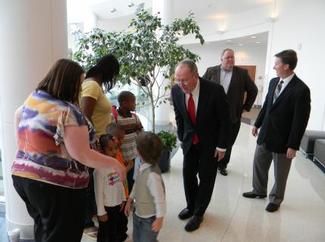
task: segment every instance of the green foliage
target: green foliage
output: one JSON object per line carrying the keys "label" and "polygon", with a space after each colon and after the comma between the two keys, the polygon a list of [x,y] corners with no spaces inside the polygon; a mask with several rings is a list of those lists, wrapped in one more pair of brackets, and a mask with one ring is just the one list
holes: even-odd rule
{"label": "green foliage", "polygon": [[[184,36],[192,35],[203,44],[204,40],[196,23],[191,12],[185,19],[176,19],[169,25],[162,25],[160,16],[154,16],[146,11],[142,10],[131,21],[129,27],[126,31],[116,32],[107,32],[97,29],[85,34],[81,34],[77,49],[73,54],[73,59],[77,61],[87,70],[95,63],[97,59],[108,53],[114,54],[118,59],[121,65],[120,74],[118,79],[122,84],[133,83],[141,87],[144,94],[149,100],[152,110],[153,132],[155,128],[155,108],[166,101],[169,97],[169,89],[171,86],[172,75],[178,62],[186,58],[196,61],[200,58],[197,55],[186,49],[178,43],[179,39]],[[158,78],[161,73],[168,83],[159,83]]]}
{"label": "green foliage", "polygon": [[169,151],[172,151],[173,148],[176,148],[176,144],[177,138],[175,134],[170,132],[165,131],[161,131],[156,135],[158,135],[162,142],[165,149]]}

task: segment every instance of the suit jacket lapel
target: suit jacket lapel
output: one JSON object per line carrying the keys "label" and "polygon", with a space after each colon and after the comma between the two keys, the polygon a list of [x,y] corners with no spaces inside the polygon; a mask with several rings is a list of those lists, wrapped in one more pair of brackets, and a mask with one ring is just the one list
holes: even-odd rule
{"label": "suit jacket lapel", "polygon": [[180,89],[179,95],[180,97],[180,103],[182,110],[183,108],[184,113],[186,113],[186,116],[189,122],[191,122],[191,120],[187,110],[186,101],[186,97],[184,92]]}
{"label": "suit jacket lapel", "polygon": [[236,85],[236,81],[238,80],[237,75],[238,74],[234,66],[231,79],[229,84],[228,91],[226,94],[228,97],[229,93],[231,93],[233,89],[234,88],[238,85]]}
{"label": "suit jacket lapel", "polygon": [[221,69],[220,65],[216,67],[216,81],[215,79],[216,83],[220,84],[220,67]]}
{"label": "suit jacket lapel", "polygon": [[[294,75],[294,77],[292,79],[281,93],[277,99],[275,101],[272,106],[272,108],[273,108],[278,105],[279,102],[281,102],[281,100],[285,97],[289,95],[296,83],[296,75]],[[273,102],[273,100],[275,89],[276,88],[278,83],[280,79],[279,79],[276,84],[272,93],[273,93],[272,100]]]}
{"label": "suit jacket lapel", "polygon": [[200,114],[203,108],[204,108],[204,104],[206,99],[205,100],[204,90],[205,86],[204,83],[204,79],[203,81],[200,77],[200,88],[198,102],[196,116],[196,123],[199,123]]}

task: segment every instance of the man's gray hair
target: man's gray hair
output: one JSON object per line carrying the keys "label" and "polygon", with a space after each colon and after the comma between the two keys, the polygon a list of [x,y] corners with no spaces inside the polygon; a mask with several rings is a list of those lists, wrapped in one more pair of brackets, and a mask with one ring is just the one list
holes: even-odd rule
{"label": "man's gray hair", "polygon": [[180,61],[177,66],[177,67],[181,66],[185,66],[184,65],[188,67],[192,73],[198,73],[198,69],[197,66],[194,61],[193,61],[189,59],[185,59],[185,60]]}
{"label": "man's gray hair", "polygon": [[221,58],[223,56],[225,52],[230,51],[234,53],[234,50],[230,48],[227,48],[223,50],[221,54]]}

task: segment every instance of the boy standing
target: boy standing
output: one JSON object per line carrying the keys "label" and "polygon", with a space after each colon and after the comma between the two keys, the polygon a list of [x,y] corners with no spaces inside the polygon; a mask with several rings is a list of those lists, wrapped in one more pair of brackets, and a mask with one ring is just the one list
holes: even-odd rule
{"label": "boy standing", "polygon": [[141,163],[138,175],[135,180],[135,183],[125,208],[125,213],[128,215],[131,209],[132,204],[135,199],[136,202],[133,217],[133,242],[156,242],[158,234],[162,226],[164,217],[166,212],[166,206],[165,191],[163,182],[157,162],[160,157],[162,149],[162,144],[158,136],[151,132],[142,132],[137,137],[136,142],[138,153],[141,159]]}
{"label": "boy standing", "polygon": [[138,134],[143,128],[140,120],[136,114],[134,113],[136,105],[136,99],[133,93],[126,91],[122,91],[118,96],[119,107],[115,116],[114,117],[115,122],[124,130],[125,134],[121,147],[124,159],[127,163],[127,178],[129,190],[131,192],[134,181],[133,179],[134,167],[134,162],[137,155],[136,150],[136,138]]}

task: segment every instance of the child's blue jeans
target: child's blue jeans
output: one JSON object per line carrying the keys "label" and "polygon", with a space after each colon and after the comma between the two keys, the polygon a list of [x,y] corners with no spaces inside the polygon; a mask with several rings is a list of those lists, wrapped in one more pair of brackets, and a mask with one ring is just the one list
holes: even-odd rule
{"label": "child's blue jeans", "polygon": [[158,232],[154,232],[152,229],[152,224],[155,220],[156,218],[155,216],[148,218],[142,218],[133,213],[133,242],[157,242],[158,240],[157,241]]}

